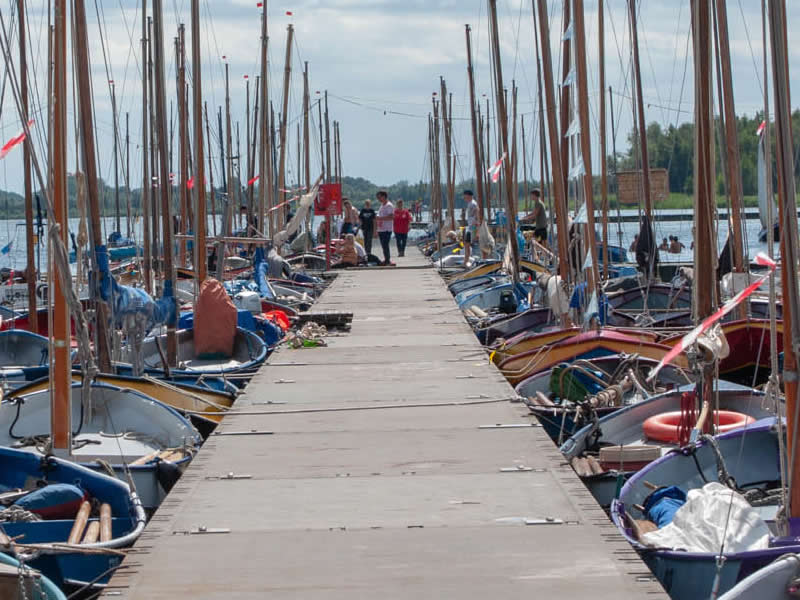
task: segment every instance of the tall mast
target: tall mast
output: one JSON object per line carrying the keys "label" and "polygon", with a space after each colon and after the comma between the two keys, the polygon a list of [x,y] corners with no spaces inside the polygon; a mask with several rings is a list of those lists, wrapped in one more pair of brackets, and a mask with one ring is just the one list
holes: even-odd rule
{"label": "tall mast", "polygon": [[148,293],[152,293],[152,257],[150,213],[150,193],[152,184],[149,167],[149,154],[148,79],[147,59],[148,53],[147,2],[144,0],[142,7],[142,140],[142,180],[141,203],[143,226],[143,244],[144,266],[143,271],[145,283],[145,289]]}
{"label": "tall mast", "polygon": [[601,187],[602,231],[603,257],[603,278],[608,280],[609,274],[608,221],[608,196],[606,130],[605,70],[604,13],[604,0],[598,0],[599,85],[600,92],[599,97],[599,119]]}
{"label": "tall mast", "polygon": [[525,205],[527,210],[530,211],[529,200],[529,194],[528,175],[527,162],[526,137],[524,115],[523,113],[521,116],[521,140],[523,164],[523,182],[524,187],[523,192],[525,200]]}
{"label": "tall mast", "polygon": [[195,246],[194,267],[198,293],[200,284],[206,279],[207,273],[206,246],[206,229],[207,225],[206,206],[205,175],[203,133],[203,116],[201,53],[199,31],[199,0],[192,0],[191,9],[192,44],[193,107],[194,141],[194,150],[195,154],[194,163],[193,191],[195,208]]}
{"label": "tall mast", "polygon": [[511,162],[512,167],[509,176],[512,180],[513,198],[512,205],[516,213],[517,210],[518,198],[518,159],[517,136],[517,87],[515,81],[512,80],[512,116],[511,121],[512,125]]}
{"label": "tall mast", "polygon": [[317,104],[318,104],[318,113],[319,135],[321,159],[321,169],[323,172],[324,181],[328,182],[329,175],[326,167],[325,156],[325,148],[323,132],[322,103],[320,99]]}
{"label": "tall mast", "polygon": [[115,82],[111,80],[111,97],[112,109],[113,131],[113,145],[114,167],[114,189],[115,211],[115,232],[121,232],[121,216],[119,192],[119,186],[118,165],[119,161],[118,126],[117,110],[115,86]]}
{"label": "tall mast", "polygon": [[[286,153],[288,114],[289,89],[291,74],[291,48],[293,39],[294,27],[290,24],[287,28],[287,32],[283,88],[282,109],[280,117],[280,153],[278,173],[278,203],[283,204],[286,200],[288,196],[285,191],[286,185]],[[288,214],[288,207],[284,206],[279,212],[283,217],[280,222],[285,223],[285,215]]]}
{"label": "tall mast", "polygon": [[131,224],[132,215],[131,212],[131,198],[130,175],[130,147],[129,124],[129,112],[126,111],[126,128],[125,132],[126,154],[125,180],[126,194],[126,236],[129,241],[132,235]]}
{"label": "tall mast", "polygon": [[[167,127],[165,76],[164,70],[165,56],[163,40],[163,27],[162,0],[153,0],[153,10],[156,98],[156,116],[158,137],[157,141],[159,157],[159,187],[161,199],[162,251],[164,286],[164,296],[173,295],[176,283],[173,259],[172,226],[168,164]],[[177,365],[177,355],[176,322],[171,319],[167,324],[167,358],[170,366]]]}
{"label": "tall mast", "polygon": [[[180,176],[178,180],[180,215],[180,233],[186,235],[188,231],[188,217],[189,213],[187,184],[188,178],[188,113],[186,102],[185,55],[185,26],[180,23],[176,43],[178,113],[179,129],[179,166]],[[185,238],[181,238],[179,244],[179,265],[187,266],[187,244]]]}
{"label": "tall mast", "polygon": [[[245,113],[246,117],[245,125],[246,131],[246,138],[245,142],[246,150],[246,173],[247,181],[251,180],[253,176],[252,172],[251,151],[251,139],[250,124],[251,120],[250,107],[250,84],[249,77],[245,74],[246,92],[246,109]],[[251,236],[250,226],[252,222],[253,212],[253,186],[249,184],[246,191],[247,195],[247,208],[246,217],[247,221],[245,229],[247,238]],[[240,181],[240,187],[242,182]]]}
{"label": "tall mast", "polygon": [[[568,243],[568,223],[566,207],[566,193],[564,175],[561,161],[553,159],[552,164],[552,188],[558,234],[559,273],[563,282],[567,282],[569,278]],[[539,41],[540,41],[545,98],[544,105],[550,107],[556,106],[550,43],[550,33],[546,2],[538,0],[537,4],[539,21]],[[550,157],[560,157],[560,136],[553,111],[549,109],[546,113],[550,151]],[[562,314],[562,321],[566,320],[567,316]]]}
{"label": "tall mast", "polygon": [[796,189],[793,169],[794,165],[789,77],[788,72],[788,51],[785,2],[778,0],[769,0],[769,27],[772,52],[772,72],[775,89],[774,97],[776,141],[777,187],[780,204],[780,233],[783,300],[784,362],[783,376],[786,404],[788,455],[792,470],[789,474],[789,506],[786,511],[789,518],[796,518],[800,513],[800,461],[795,460],[798,449],[797,442],[798,426],[796,419],[798,396],[797,369],[797,344],[800,339],[800,324],[798,312],[797,250],[798,238]]}
{"label": "tall mast", "polygon": [[[732,247],[733,271],[740,273],[746,269],[743,254],[742,207],[742,189],[741,166],[733,91],[726,0],[715,0],[716,6],[717,26],[719,45],[717,56],[721,71],[722,94],[724,102],[724,120],[726,135],[726,150],[729,192],[731,204]],[[740,318],[746,318],[746,304],[742,303],[737,310]]]}
{"label": "tall mast", "polygon": [[[150,171],[151,176],[149,184],[150,190],[151,242],[152,250],[157,253],[159,249],[159,235],[158,231],[159,215],[157,189],[157,167],[156,163],[157,157],[156,151],[157,147],[155,136],[155,86],[153,76],[153,46],[152,17],[148,17],[148,61],[147,65],[149,82],[148,87],[149,96],[148,109],[148,118],[151,144],[149,149]],[[159,259],[154,262],[153,270],[157,271],[163,267]],[[156,284],[156,289],[159,289],[159,280]]]}
{"label": "tall mast", "polygon": [[475,185],[479,209],[479,221],[483,221],[484,209],[484,202],[483,173],[480,145],[481,135],[479,131],[476,110],[476,103],[474,77],[474,73],[472,63],[471,34],[471,29],[469,25],[465,25],[467,61],[467,68],[469,84],[470,106],[471,124],[473,144],[473,150],[475,165]]}
{"label": "tall mast", "polygon": [[[36,290],[37,275],[35,263],[34,242],[34,224],[33,201],[31,174],[31,160],[29,144],[23,144],[23,171],[25,202],[26,261],[26,280],[27,284],[29,325],[31,331],[38,334],[39,322],[37,311]],[[24,0],[17,0],[18,25],[20,66],[20,90],[22,114],[23,121],[27,123],[29,119],[29,109],[26,50],[26,33]]]}
{"label": "tall mast", "polygon": [[562,73],[560,89],[560,113],[559,118],[561,146],[561,171],[563,179],[565,192],[565,202],[568,203],[569,186],[568,182],[570,150],[570,144],[566,142],[568,129],[570,124],[570,85],[564,85],[569,75],[571,56],[571,41],[567,33],[571,23],[571,2],[568,0],[563,2],[563,15],[562,20],[563,26],[562,47]]}
{"label": "tall mast", "polygon": [[[67,67],[67,5],[70,0],[54,0],[53,81],[53,92],[55,99],[53,103],[52,144],[52,188],[55,220],[59,223],[62,242],[68,244],[68,219],[66,162],[67,94],[66,89]],[[54,360],[50,374],[53,390],[51,397],[51,415],[52,451],[58,456],[71,456],[71,387],[70,340],[70,318],[68,306],[65,300],[67,292],[61,285],[61,278],[52,272],[53,290],[51,297],[53,304],[53,326],[51,334]]]}
{"label": "tall mast", "polygon": [[[441,208],[442,202],[441,186],[439,132],[439,105],[434,94],[432,99],[433,111],[433,118],[431,136],[432,198],[431,204],[432,216],[435,231],[441,232],[442,214]],[[440,249],[441,239],[440,233],[437,237],[437,250]]]}
{"label": "tall mast", "polygon": [[230,100],[229,63],[225,62],[225,86],[226,94],[225,99],[226,125],[225,129],[226,133],[226,147],[227,153],[225,157],[225,161],[227,173],[227,183],[226,187],[228,202],[226,203],[227,225],[225,236],[231,235],[232,231],[233,217],[233,207],[235,202],[235,198],[233,176],[233,154],[232,150],[233,146]]}
{"label": "tall mast", "polygon": [[304,165],[306,193],[310,192],[311,181],[310,162],[310,125],[309,121],[310,103],[310,94],[308,76],[308,62],[306,61],[304,67],[303,77],[304,85],[303,116],[304,114],[303,123],[304,157]]}
{"label": "tall mast", "polygon": [[595,238],[596,225],[595,218],[591,156],[591,147],[588,100],[588,78],[586,54],[586,42],[584,18],[583,0],[574,0],[574,14],[575,54],[575,60],[578,90],[577,98],[578,114],[580,125],[580,151],[585,173],[583,175],[583,189],[585,198],[588,226],[588,232],[587,237],[592,263],[589,275],[589,288],[600,296],[600,284],[597,257],[597,246]]}
{"label": "tall mast", "polygon": [[[256,162],[259,134],[259,116],[260,76],[256,76],[256,88],[254,96],[253,124],[252,129],[252,146],[248,144],[249,163],[248,174],[248,181],[252,181],[255,176]],[[254,190],[255,182],[248,186],[248,199],[250,207],[248,217],[249,218],[248,229],[253,226],[257,210],[254,195]],[[255,235],[255,231],[251,231],[249,235]]]}
{"label": "tall mast", "polygon": [[[100,216],[100,204],[96,160],[90,76],[89,71],[91,63],[89,56],[84,0],[74,0],[74,41],[76,57],[76,65],[75,74],[77,78],[79,108],[81,131],[81,146],[83,162],[86,178],[86,189],[90,218],[90,235],[93,247],[92,256],[92,267],[95,272],[100,272],[100,263],[105,260],[105,269],[108,268],[108,255],[99,256],[99,249],[103,244]],[[111,372],[111,360],[108,329],[109,319],[108,305],[94,296],[97,317],[95,330],[96,338],[95,342],[100,370],[107,373]]]}
{"label": "tall mast", "polygon": [[456,227],[455,222],[454,198],[455,190],[453,178],[452,167],[453,160],[452,153],[452,124],[448,114],[447,90],[446,83],[443,77],[440,77],[441,99],[445,147],[445,162],[447,173],[447,192],[448,212],[450,219],[450,223],[449,228],[454,231]]}
{"label": "tall mast", "polygon": [[213,166],[212,162],[213,158],[211,137],[210,132],[210,127],[207,108],[207,104],[204,100],[203,106],[205,125],[208,155],[208,166],[210,193],[212,222],[212,228],[213,236],[217,236],[217,224],[216,215],[215,192],[213,174]]}
{"label": "tall mast", "polygon": [[331,174],[331,159],[330,136],[330,126],[328,106],[328,91],[325,89],[324,96],[325,107],[324,110],[325,132],[325,148],[326,170],[328,180],[330,180]]}
{"label": "tall mast", "polygon": [[516,225],[517,217],[515,207],[515,200],[513,196],[514,188],[511,159],[509,149],[507,112],[502,73],[496,5],[496,0],[489,0],[492,50],[494,54],[496,89],[497,100],[496,105],[499,128],[503,151],[505,157],[504,162],[506,193],[506,205],[508,245],[510,250],[512,268],[510,274],[514,283],[519,283],[519,251],[516,234]]}
{"label": "tall mast", "polygon": [[267,5],[264,1],[261,26],[261,71],[260,78],[261,130],[259,138],[259,161],[260,169],[258,214],[257,227],[262,233],[267,234],[266,215],[268,195],[270,197],[271,178],[269,174],[271,170],[269,155],[269,123],[268,112],[269,108],[268,95],[268,47],[267,24]]}

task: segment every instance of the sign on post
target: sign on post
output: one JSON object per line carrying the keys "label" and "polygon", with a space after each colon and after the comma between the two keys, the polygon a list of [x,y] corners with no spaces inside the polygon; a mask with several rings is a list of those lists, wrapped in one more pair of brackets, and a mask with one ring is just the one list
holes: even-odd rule
{"label": "sign on post", "polygon": [[329,183],[320,185],[318,194],[314,203],[314,211],[316,216],[331,216],[341,214],[342,206],[342,186],[338,183]]}

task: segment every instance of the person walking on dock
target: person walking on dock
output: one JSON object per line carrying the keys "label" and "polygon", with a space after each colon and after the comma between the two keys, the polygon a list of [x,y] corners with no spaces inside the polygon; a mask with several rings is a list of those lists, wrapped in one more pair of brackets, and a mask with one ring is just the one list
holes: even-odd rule
{"label": "person walking on dock", "polygon": [[375,210],[371,207],[371,203],[370,199],[366,199],[363,207],[359,213],[360,226],[363,237],[365,250],[368,255],[372,253],[372,243],[375,231],[375,226],[376,214]]}
{"label": "person walking on dock", "polygon": [[343,238],[348,234],[354,234],[359,221],[359,215],[355,210],[348,198],[343,198],[343,224],[341,234]]}
{"label": "person walking on dock", "polygon": [[403,207],[403,200],[398,200],[393,216],[393,228],[399,257],[403,257],[405,252],[406,244],[412,218],[411,212]]}
{"label": "person walking on dock", "polygon": [[383,266],[388,266],[392,264],[390,260],[390,244],[393,228],[393,221],[394,207],[388,199],[388,194],[384,191],[380,191],[375,195],[381,205],[377,213],[377,230],[384,257]]}
{"label": "person walking on dock", "polygon": [[466,228],[464,234],[464,266],[467,267],[471,256],[471,246],[476,237],[477,233],[479,212],[478,204],[471,190],[464,190],[463,195],[466,212]]}
{"label": "person walking on dock", "polygon": [[520,222],[527,223],[534,223],[534,236],[536,241],[543,246],[547,248],[548,230],[548,226],[546,209],[541,197],[541,192],[538,188],[534,188],[530,193],[534,206],[533,212],[522,218]]}

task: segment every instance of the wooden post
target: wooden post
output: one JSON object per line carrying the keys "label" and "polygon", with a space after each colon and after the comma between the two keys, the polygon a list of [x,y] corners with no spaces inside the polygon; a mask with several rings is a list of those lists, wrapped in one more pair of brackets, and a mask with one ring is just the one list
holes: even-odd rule
{"label": "wooden post", "polygon": [[481,137],[478,126],[478,122],[476,112],[476,105],[474,75],[472,63],[471,36],[471,29],[469,25],[465,25],[466,38],[467,68],[469,86],[471,123],[475,168],[475,179],[477,200],[479,207],[479,222],[483,220],[484,208],[483,172],[480,145]]}
{"label": "wooden post", "polygon": [[608,206],[607,154],[606,128],[605,78],[604,7],[604,0],[598,0],[598,16],[599,86],[600,90],[599,99],[599,118],[600,152],[601,187],[602,233],[603,255],[603,278],[608,280],[609,274]]}
{"label": "wooden post", "polygon": [[[26,263],[26,277],[28,300],[29,329],[35,333],[39,333],[39,322],[37,310],[36,287],[38,276],[35,265],[34,240],[34,224],[33,201],[31,174],[31,158],[29,144],[23,144],[23,171],[25,207]],[[24,0],[17,0],[20,70],[20,90],[22,118],[26,124],[29,119],[28,76],[26,54],[27,34],[25,20],[25,11]]]}
{"label": "wooden post", "polygon": [[[171,210],[168,165],[167,126],[165,78],[164,66],[165,58],[163,39],[163,25],[162,0],[153,0],[154,51],[155,57],[156,107],[156,116],[158,137],[157,141],[159,156],[159,186],[161,201],[162,225],[162,254],[164,285],[166,290],[168,282],[173,294],[175,294],[176,280],[173,259],[173,228]],[[173,320],[167,323],[167,356],[168,364],[173,368],[177,363],[177,349],[176,324]]]}
{"label": "wooden post", "polygon": [[[67,100],[66,82],[69,56],[67,49],[67,5],[70,0],[54,0],[53,83],[53,92],[55,99],[52,106],[53,121],[52,128],[52,190],[55,213],[54,217],[61,227],[60,234],[64,245],[68,244],[68,216],[66,158],[67,118],[66,110]],[[71,410],[70,317],[68,305],[65,299],[67,291],[63,289],[56,273],[52,273],[53,330],[49,333],[52,340],[53,366],[50,375],[53,387],[51,398],[51,437],[53,454],[68,458],[71,454]]]}
{"label": "wooden post", "polygon": [[[562,170],[562,163],[558,160],[552,159],[552,186],[558,234],[559,273],[564,283],[569,280],[568,240],[569,236],[566,203],[565,179]],[[545,92],[545,106],[550,107],[556,106],[551,57],[549,24],[546,3],[542,0],[538,0],[539,38],[541,50],[543,77]],[[561,138],[556,122],[553,109],[547,111],[546,116],[551,157],[561,157],[560,142]],[[562,315],[562,319],[566,319],[566,315]]]}
{"label": "wooden post", "polygon": [[513,195],[514,189],[511,158],[509,150],[507,108],[505,99],[500,51],[496,4],[497,0],[489,0],[491,37],[490,37],[495,60],[496,104],[498,121],[503,153],[505,157],[504,161],[506,196],[507,232],[511,258],[512,270],[510,274],[514,283],[519,283],[519,251],[516,233],[516,213]]}
{"label": "wooden post", "polygon": [[[283,88],[282,109],[280,119],[280,141],[279,156],[278,179],[278,204],[283,204],[289,196],[285,193],[286,185],[286,154],[289,90],[291,74],[291,48],[293,40],[294,28],[290,23],[287,28],[287,34],[284,73]],[[288,206],[283,206],[278,212],[281,217],[277,228],[280,229],[286,221],[286,216],[288,213]]]}
{"label": "wooden post", "polygon": [[[79,119],[82,134],[80,138],[86,181],[86,188],[90,218],[90,237],[92,245],[92,269],[98,273],[101,259],[98,255],[98,249],[103,243],[100,215],[100,202],[94,141],[94,118],[91,97],[90,64],[84,0],[74,0],[74,40],[76,64],[75,75],[77,79]],[[110,317],[107,304],[93,293],[93,301],[96,311],[95,336],[95,344],[100,371],[107,373],[111,372],[110,338],[108,329]]]}

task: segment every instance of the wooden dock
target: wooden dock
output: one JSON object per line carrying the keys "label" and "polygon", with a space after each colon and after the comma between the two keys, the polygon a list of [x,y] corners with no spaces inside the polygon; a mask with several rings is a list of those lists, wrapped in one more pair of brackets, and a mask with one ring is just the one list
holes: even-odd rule
{"label": "wooden dock", "polygon": [[103,595],[128,600],[308,598],[353,599],[482,599],[583,598],[616,600],[667,597],[636,554],[620,536],[522,404],[513,401],[514,392],[488,360],[440,279],[413,247],[397,262],[400,268],[342,271],[313,310],[354,313],[351,332],[328,338],[328,347],[278,351],[259,373],[169,495]]}

